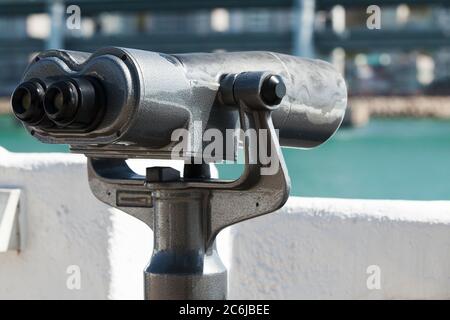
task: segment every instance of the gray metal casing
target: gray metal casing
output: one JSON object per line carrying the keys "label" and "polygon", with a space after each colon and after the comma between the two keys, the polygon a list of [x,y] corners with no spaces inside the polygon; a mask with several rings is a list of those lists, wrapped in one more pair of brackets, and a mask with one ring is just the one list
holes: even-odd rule
{"label": "gray metal casing", "polygon": [[[175,129],[186,128],[192,132],[196,130],[186,154],[193,156],[201,155],[205,144],[202,140],[203,131],[208,128],[217,128],[222,131],[238,127],[238,107],[224,106],[220,99],[219,88],[221,78],[226,74],[250,71],[267,71],[281,76],[286,85],[287,92],[279,107],[272,115],[275,128],[279,130],[280,142],[282,146],[309,148],[319,145],[325,141],[337,130],[344,116],[347,100],[347,92],[345,82],[339,73],[326,62],[267,52],[201,53],[171,55],[147,51],[111,47],[102,49],[92,54],[59,50],[43,51],[27,68],[23,80],[29,80],[33,78],[46,79],[53,77],[87,75],[99,79],[104,89],[107,99],[104,117],[95,129],[88,131],[48,130],[26,124],[27,129],[42,142],[70,144],[73,151],[93,156],[110,157],[126,157],[158,158],[170,158],[172,146],[171,135]],[[201,128],[194,126],[194,122],[201,123]]]}

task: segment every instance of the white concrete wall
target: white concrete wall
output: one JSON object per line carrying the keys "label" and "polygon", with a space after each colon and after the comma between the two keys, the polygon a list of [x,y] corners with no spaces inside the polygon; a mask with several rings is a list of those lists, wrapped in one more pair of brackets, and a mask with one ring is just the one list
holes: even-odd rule
{"label": "white concrete wall", "polygon": [[[450,299],[450,201],[395,201],[304,198],[291,198],[280,212],[242,223],[232,230],[232,253],[230,298],[240,299]],[[368,290],[367,281],[373,279],[380,274],[380,290]],[[376,274],[370,268],[367,274],[368,266],[376,266]]]}
{"label": "white concrete wall", "polygon": [[[370,201],[352,200],[292,198],[284,209],[279,212],[242,223],[221,234],[218,245],[224,263],[230,267],[230,298],[265,298],[269,299],[322,298],[385,298],[389,299],[410,298],[450,298],[450,202]],[[142,298],[142,271],[150,256],[152,247],[152,233],[144,224],[117,210],[105,206],[92,196],[88,187],[84,157],[66,154],[12,154],[0,150],[0,188],[8,187],[21,188],[24,192],[21,214],[25,215],[26,225],[21,226],[22,233],[25,229],[26,242],[23,251],[0,253],[0,299],[28,298],[97,299]],[[365,271],[370,264],[379,266],[381,273],[381,290],[367,290],[366,281],[369,276]],[[81,290],[69,290],[66,284],[68,277],[67,268],[72,265],[80,266],[81,275]]]}
{"label": "white concrete wall", "polygon": [[[25,215],[26,226],[21,226],[21,232],[25,232],[26,241],[22,252],[0,253],[0,299],[32,298],[56,299],[101,299],[121,297],[139,298],[143,295],[140,287],[142,279],[141,271],[151,253],[152,235],[146,226],[117,210],[108,208],[91,195],[87,181],[87,175],[84,157],[65,154],[7,154],[3,152],[0,156],[0,186],[21,188],[24,192],[21,213]],[[79,266],[81,273],[81,290],[69,290],[66,285],[68,277],[67,270],[70,265]],[[118,283],[117,274],[123,270],[122,281]],[[115,245],[120,240],[120,245]],[[116,290],[120,288],[127,290]]]}

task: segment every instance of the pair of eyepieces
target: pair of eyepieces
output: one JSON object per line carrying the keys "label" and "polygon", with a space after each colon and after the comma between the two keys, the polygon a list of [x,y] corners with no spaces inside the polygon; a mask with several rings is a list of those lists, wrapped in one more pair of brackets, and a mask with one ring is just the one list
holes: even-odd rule
{"label": "pair of eyepieces", "polygon": [[92,124],[97,117],[101,102],[101,94],[98,83],[94,80],[83,77],[74,77],[70,78],[54,79],[48,87],[45,84],[51,81],[42,81],[38,79],[34,79],[21,83],[15,90],[12,96],[12,107],[15,115],[18,119],[31,125],[36,125],[47,128],[56,126],[62,128],[72,128],[76,129],[85,128]]}

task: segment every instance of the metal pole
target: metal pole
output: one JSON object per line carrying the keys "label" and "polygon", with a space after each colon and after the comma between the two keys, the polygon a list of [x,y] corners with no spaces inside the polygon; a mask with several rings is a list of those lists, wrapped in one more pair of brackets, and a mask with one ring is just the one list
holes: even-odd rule
{"label": "metal pole", "polygon": [[315,54],[314,46],[313,42],[314,28],[315,6],[315,0],[296,0],[294,7],[294,15],[295,19],[294,28],[294,54],[300,56],[304,57],[313,58]]}
{"label": "metal pole", "polygon": [[64,43],[64,31],[65,25],[64,23],[65,7],[63,2],[58,0],[53,0],[48,3],[48,10],[51,21],[51,27],[50,34],[46,41],[45,45],[47,50],[50,49],[63,49]]}
{"label": "metal pole", "polygon": [[208,299],[219,300],[226,299],[227,289],[227,272],[214,246],[210,248],[206,247],[207,223],[206,219],[210,216],[208,210],[208,190],[157,190],[152,193],[154,204],[154,248],[151,260],[144,273],[145,299],[150,300],[195,300]]}

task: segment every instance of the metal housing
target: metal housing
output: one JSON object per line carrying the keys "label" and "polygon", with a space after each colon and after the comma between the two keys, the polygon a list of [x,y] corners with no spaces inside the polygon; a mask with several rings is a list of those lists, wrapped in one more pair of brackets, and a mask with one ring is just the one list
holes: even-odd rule
{"label": "metal housing", "polygon": [[279,130],[280,144],[284,146],[307,148],[315,147],[325,141],[337,130],[345,113],[347,92],[344,80],[331,65],[325,62],[268,52],[202,53],[171,55],[147,51],[111,47],[102,49],[92,54],[71,51],[53,50],[43,52],[28,66],[22,81],[35,78],[48,80],[54,77],[86,75],[98,79],[104,88],[106,99],[106,110],[96,128],[88,130],[59,130],[42,128],[37,125],[26,125],[27,129],[42,142],[70,144],[72,151],[94,156],[111,157],[135,157],[170,158],[170,152],[174,144],[170,136],[175,129],[184,128],[196,133],[191,138],[188,155],[195,157],[201,155],[205,144],[202,140],[203,131],[208,128],[216,128],[223,131],[239,127],[237,106],[225,106],[219,94],[220,81],[226,74],[256,71],[266,71],[281,76],[286,85],[286,95],[273,115],[274,127]]}

